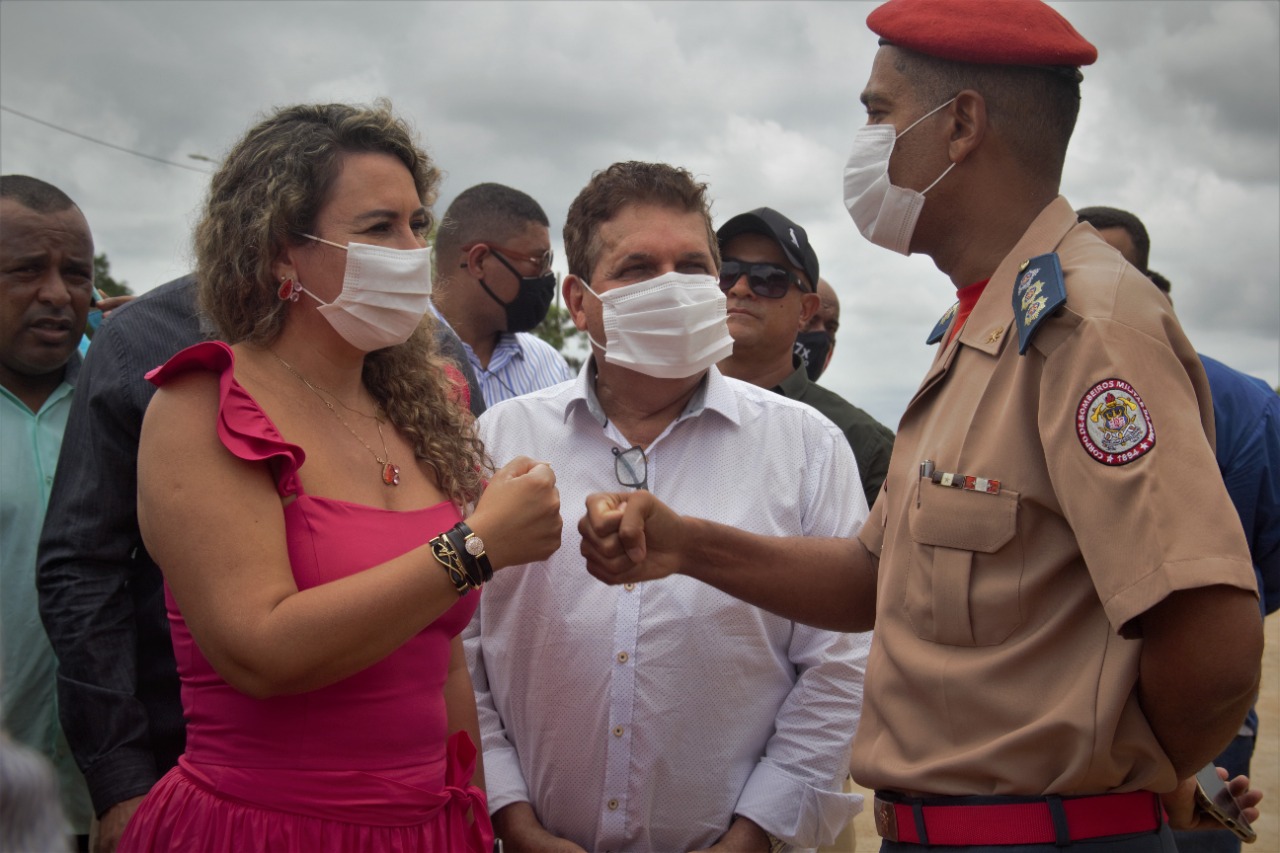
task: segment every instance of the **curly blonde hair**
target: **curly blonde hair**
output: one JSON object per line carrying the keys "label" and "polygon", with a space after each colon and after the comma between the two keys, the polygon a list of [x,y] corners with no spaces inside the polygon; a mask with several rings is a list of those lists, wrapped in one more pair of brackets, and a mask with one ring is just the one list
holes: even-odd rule
{"label": "curly blonde hair", "polygon": [[[232,149],[212,179],[209,194],[194,235],[199,302],[226,341],[268,346],[282,333],[286,303],[279,299],[271,264],[285,246],[299,245],[303,233],[313,233],[315,220],[339,172],[344,154],[363,152],[387,153],[399,159],[409,169],[423,205],[429,208],[435,200],[441,173],[418,146],[408,125],[393,113],[389,102],[380,99],[372,108],[342,104],[298,105],[279,109],[252,128]],[[460,402],[459,391],[435,342],[435,321],[429,312],[406,343],[369,353],[364,360],[363,381],[393,423],[413,443],[416,455],[434,470],[439,487],[461,508],[479,498],[483,479],[491,467],[469,411]]]}

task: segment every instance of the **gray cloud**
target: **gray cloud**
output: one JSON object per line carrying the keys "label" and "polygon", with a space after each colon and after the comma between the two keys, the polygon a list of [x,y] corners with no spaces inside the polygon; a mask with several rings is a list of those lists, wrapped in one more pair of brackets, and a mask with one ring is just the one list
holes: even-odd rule
{"label": "gray cloud", "polygon": [[[865,121],[858,99],[877,45],[863,22],[874,3],[585,2],[271,3],[225,2],[4,2],[0,4],[0,102],[105,140],[192,165],[191,152],[218,158],[259,115],[277,105],[310,100],[368,101],[385,95],[414,123],[447,176],[438,208],[473,183],[492,179],[522,188],[543,202],[557,234],[569,203],[593,171],[621,159],[659,159],[685,166],[711,183],[716,221],[764,203],[778,208],[806,226],[845,305],[844,332],[825,383],[893,425],[933,355],[922,339],[955,297],[951,285],[926,258],[899,258],[862,241],[843,210],[838,181],[853,133]],[[1144,217],[1153,235],[1152,265],[1174,280],[1178,311],[1194,343],[1239,368],[1280,383],[1280,144],[1279,4],[1248,2],[1071,2],[1054,4],[1100,49],[1101,61],[1086,71],[1081,119],[1068,161],[1063,191],[1077,205],[1110,203]],[[190,230],[208,177],[130,157],[0,113],[0,169],[51,179],[79,201],[116,272],[142,290],[187,271]]]}

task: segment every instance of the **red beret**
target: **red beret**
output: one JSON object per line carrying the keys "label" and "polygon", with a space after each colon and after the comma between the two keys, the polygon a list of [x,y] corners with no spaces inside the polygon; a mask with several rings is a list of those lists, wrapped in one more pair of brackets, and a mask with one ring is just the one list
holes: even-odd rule
{"label": "red beret", "polygon": [[1079,66],[1092,64],[1097,58],[1097,49],[1079,34],[1059,13],[1040,0],[890,0],[874,10],[867,18],[867,26],[887,43],[946,60],[979,64],[1031,66]]}

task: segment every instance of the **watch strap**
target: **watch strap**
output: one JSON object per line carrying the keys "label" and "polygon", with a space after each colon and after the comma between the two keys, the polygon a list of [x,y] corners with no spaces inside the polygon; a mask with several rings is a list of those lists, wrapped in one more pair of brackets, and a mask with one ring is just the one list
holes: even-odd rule
{"label": "watch strap", "polygon": [[474,561],[478,569],[478,575],[481,584],[487,582],[492,579],[494,572],[491,562],[486,552],[483,540],[464,522],[459,522],[453,529],[460,535],[462,550],[466,555],[465,559],[469,558]]}

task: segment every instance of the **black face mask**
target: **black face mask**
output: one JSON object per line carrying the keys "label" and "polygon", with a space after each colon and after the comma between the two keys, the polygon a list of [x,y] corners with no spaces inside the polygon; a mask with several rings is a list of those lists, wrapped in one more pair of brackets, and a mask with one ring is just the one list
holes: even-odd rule
{"label": "black face mask", "polygon": [[504,309],[507,322],[507,331],[513,333],[530,331],[543,321],[547,314],[556,289],[556,275],[552,272],[536,277],[524,277],[496,251],[491,253],[517,277],[519,290],[511,302],[504,302],[491,290],[483,279],[479,279],[479,283],[488,295]]}
{"label": "black face mask", "polygon": [[805,364],[807,373],[811,381],[816,381],[824,371],[833,345],[827,333],[819,330],[802,332],[797,335],[793,352],[801,357]]}

